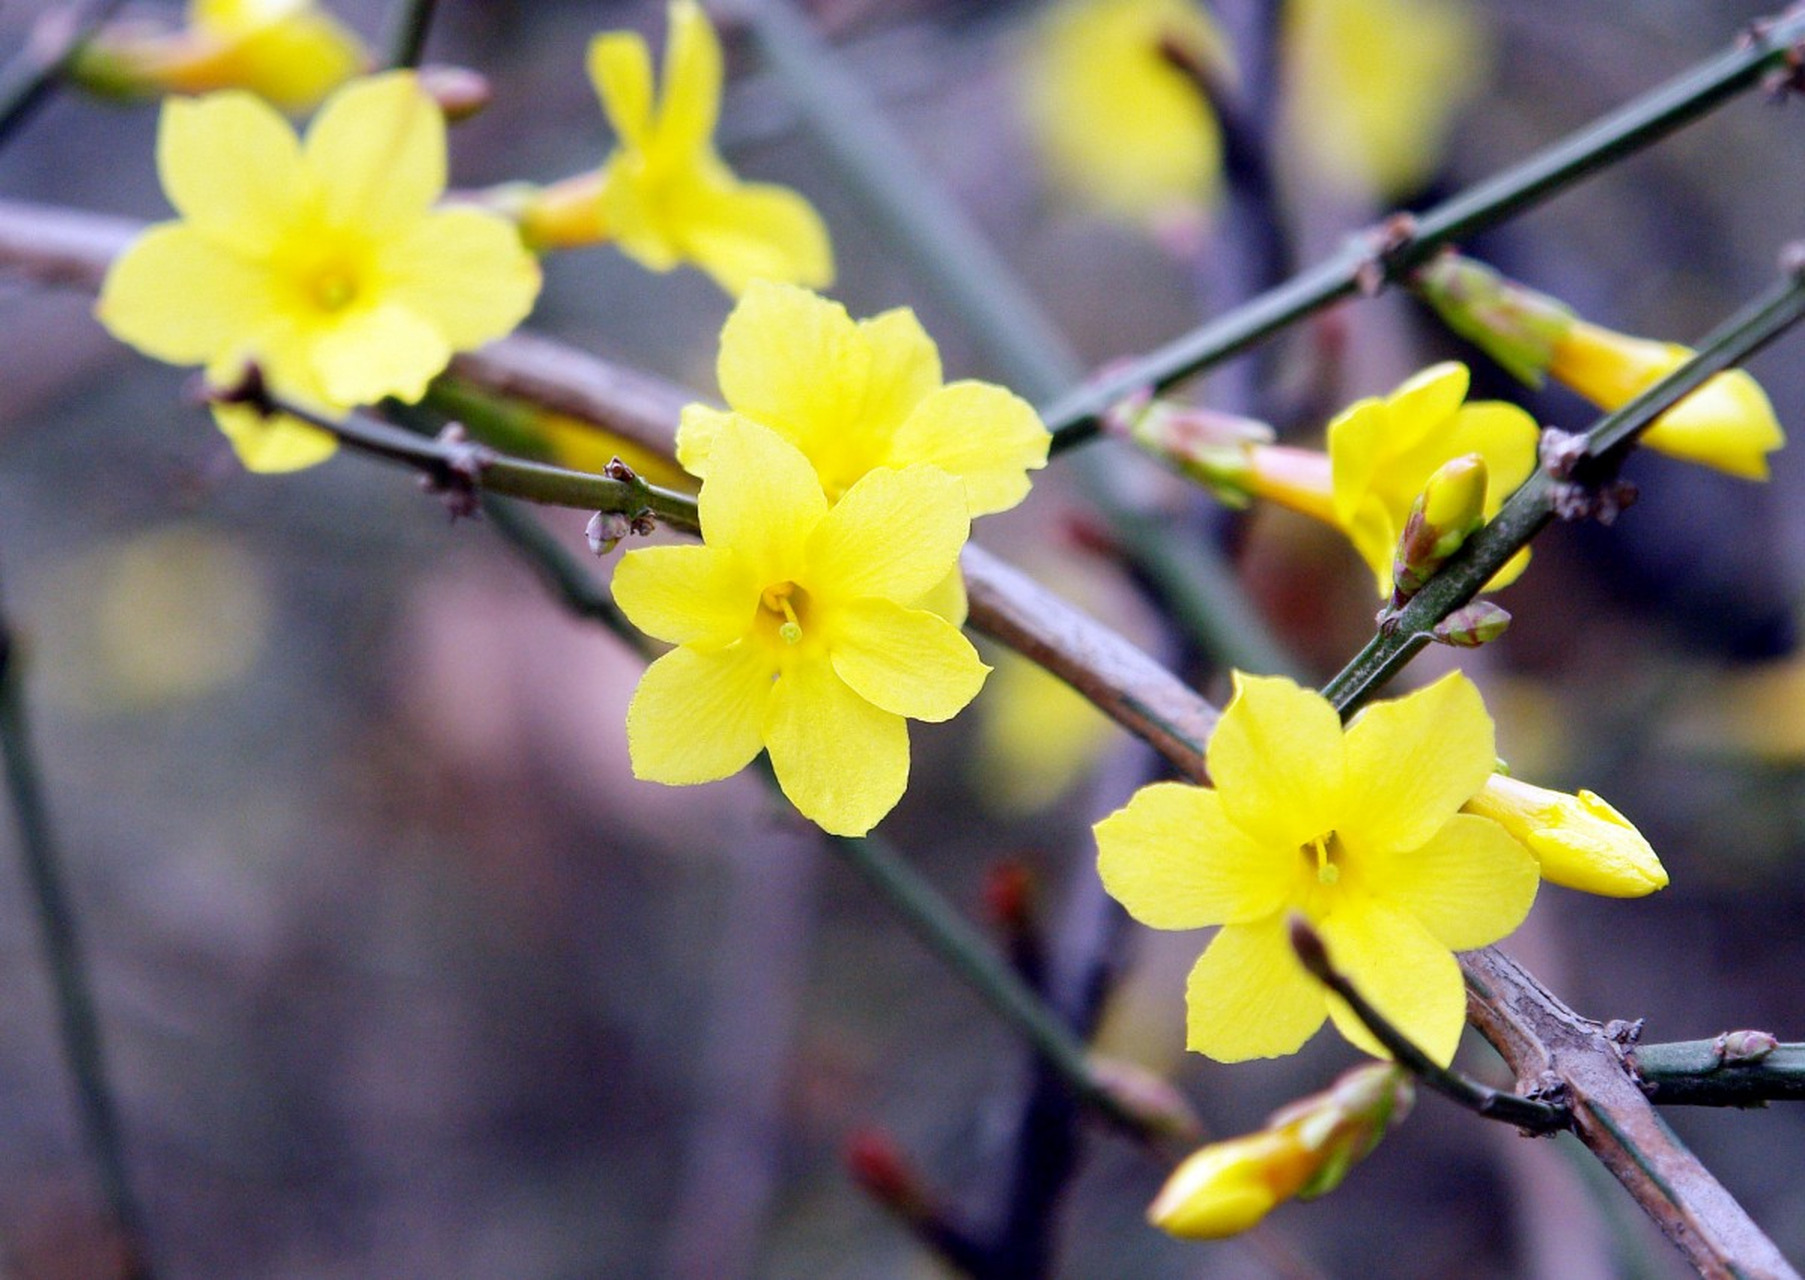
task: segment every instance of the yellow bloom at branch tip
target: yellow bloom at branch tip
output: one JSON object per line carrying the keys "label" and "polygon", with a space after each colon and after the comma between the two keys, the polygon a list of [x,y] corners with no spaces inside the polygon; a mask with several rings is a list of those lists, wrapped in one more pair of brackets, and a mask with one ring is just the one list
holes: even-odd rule
{"label": "yellow bloom at branch tip", "polygon": [[915,603],[951,574],[970,527],[958,481],[933,466],[877,470],[856,483],[831,509],[807,460],[793,446],[757,423],[735,419],[714,440],[715,464],[698,497],[703,545],[648,548],[626,553],[614,576],[615,598],[630,620],[650,635],[679,646],[650,665],[634,696],[626,722],[635,776],[670,784],[702,783],[734,774],[765,749],[782,790],[802,814],[835,835],[863,835],[894,807],[906,787],[910,755],[905,718],[937,722],[952,717],[975,697],[988,670],[957,626]]}
{"label": "yellow bloom at branch tip", "polygon": [[1409,1111],[1414,1092],[1408,1076],[1396,1066],[1374,1063],[1351,1069],[1327,1091],[1299,1100],[1272,1116],[1259,1132],[1207,1145],[1187,1158],[1172,1174],[1148,1210],[1149,1221],[1177,1238],[1216,1239],[1245,1232],[1285,1199],[1312,1199],[1337,1187],[1353,1164],[1364,1157]]}
{"label": "yellow bloom at branch tip", "polygon": [[71,73],[74,79],[97,92],[129,96],[203,93],[229,89],[246,89],[288,112],[304,111],[318,104],[327,94],[369,67],[371,59],[358,36],[312,0],[189,0],[186,25],[176,29],[134,21],[109,24],[77,53]]}
{"label": "yellow bloom at branch tip", "polygon": [[[1740,369],[1719,373],[1659,417],[1639,438],[1643,445],[1681,460],[1708,466],[1745,479],[1765,480],[1770,476],[1766,455],[1782,447],[1786,440],[1768,397],[1753,376]],[[1576,319],[1555,342],[1547,374],[1608,412],[1619,408],[1693,356],[1693,351],[1681,345],[1628,336]]]}
{"label": "yellow bloom at branch tip", "polygon": [[[236,91],[164,103],[157,153],[162,186],[181,218],[147,228],[115,261],[101,289],[96,314],[113,334],[149,356],[175,364],[200,364],[214,385],[232,384],[253,361],[275,395],[330,416],[391,396],[415,402],[456,351],[474,348],[508,333],[526,316],[539,290],[539,268],[506,219],[473,208],[433,209],[447,182],[443,115],[406,71],[353,81],[327,101],[302,142],[284,120],[258,98]],[[253,471],[286,471],[313,464],[334,451],[331,436],[289,418],[263,419],[248,407],[224,406],[213,411],[246,466]]]}
{"label": "yellow bloom at branch tip", "polygon": [[685,407],[677,439],[678,460],[697,477],[711,474],[713,440],[736,417],[761,423],[801,450],[813,466],[829,501],[836,501],[870,470],[930,464],[962,480],[972,517],[1015,507],[1029,492],[1028,471],[1045,465],[1050,437],[1032,406],[1001,387],[971,380],[943,385],[938,349],[907,307],[854,323],[842,306],[797,287],[760,281],[751,286],[726,320],[716,369],[728,411],[697,405]]}
{"label": "yellow bloom at branch tip", "polygon": [[714,29],[696,0],[672,0],[661,99],[655,100],[650,52],[644,39],[632,31],[609,32],[596,36],[589,47],[588,72],[617,137],[617,148],[600,171],[577,175],[528,196],[519,216],[526,242],[543,251],[610,241],[647,269],[662,272],[689,262],[706,272],[730,294],[740,295],[752,280],[763,278],[819,287],[830,284],[834,273],[831,246],[823,221],[805,198],[784,186],[741,182],[718,156],[712,137],[719,113],[723,79],[722,51]]}
{"label": "yellow bloom at branch tip", "polygon": [[1162,43],[1183,49],[1188,60],[1229,76],[1226,44],[1204,7],[1193,0],[1067,0],[1051,7],[1030,38],[1019,68],[1018,82],[1025,118],[1053,179],[1075,199],[1099,213],[1131,224],[1158,221],[1177,213],[1192,215],[1213,203],[1220,180],[1221,141],[1218,123],[1198,84],[1164,55]]}
{"label": "yellow bloom at branch tip", "polygon": [[[1539,432],[1534,420],[1520,408],[1498,401],[1465,402],[1470,373],[1463,364],[1448,362],[1421,371],[1387,397],[1363,399],[1339,414],[1328,428],[1328,450],[1332,475],[1334,519],[1373,571],[1380,597],[1391,594],[1394,554],[1415,500],[1442,464],[1467,454],[1477,455],[1486,467],[1483,513],[1488,520],[1536,467]],[[1492,591],[1513,582],[1528,562],[1528,549],[1522,550],[1485,587]]]}
{"label": "yellow bloom at branch tip", "polygon": [[1103,885],[1138,921],[1163,930],[1221,926],[1192,971],[1187,988],[1189,1047],[1223,1062],[1294,1053],[1329,1018],[1353,1044],[1378,1057],[1385,1053],[1348,1009],[1310,977],[1292,953],[1287,923],[1292,912],[1305,916],[1323,938],[1338,969],[1395,1025],[1439,1063],[1451,1060],[1464,1022],[1465,988],[1452,951],[1486,946],[1510,933],[1524,918],[1537,891],[1537,866],[1525,848],[1494,821],[1459,812],[1494,773],[1493,727],[1476,687],[1458,672],[1397,700],[1372,704],[1345,730],[1328,700],[1285,679],[1236,674],[1235,693],[1206,747],[1213,788],[1168,782],[1148,786],[1095,827]]}
{"label": "yellow bloom at branch tip", "polygon": [[1535,786],[1497,772],[1465,806],[1466,812],[1493,819],[1525,845],[1539,862],[1544,880],[1582,891],[1612,897],[1641,897],[1665,887],[1670,879],[1654,850],[1638,829],[1604,800],[1588,790],[1572,795]]}

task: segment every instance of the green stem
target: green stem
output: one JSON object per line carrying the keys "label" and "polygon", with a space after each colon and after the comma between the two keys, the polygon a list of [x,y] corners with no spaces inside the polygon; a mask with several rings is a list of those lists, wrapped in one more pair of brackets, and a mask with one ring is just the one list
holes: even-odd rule
{"label": "green stem", "polygon": [[105,1063],[104,1045],[74,911],[70,902],[38,772],[26,708],[18,643],[4,620],[0,618],[0,750],[4,755],[5,786],[14,812],[24,866],[38,920],[45,962],[53,985],[65,1060],[75,1088],[82,1124],[124,1251],[123,1274],[135,1280],[150,1280],[154,1272],[148,1257],[144,1217],[127,1173],[122,1133]]}
{"label": "green stem", "polygon": [[499,535],[536,571],[566,610],[575,616],[604,625],[643,657],[650,658],[654,652],[646,636],[629,622],[608,593],[600,587],[580,559],[534,517],[511,500],[485,493],[481,499],[482,513]]}
{"label": "green stem", "polygon": [[420,64],[424,47],[437,6],[437,0],[404,0],[389,48],[389,65],[394,68],[413,68]]}
{"label": "green stem", "polygon": [[74,56],[124,4],[125,0],[98,0],[79,19],[63,14],[48,15],[34,31],[24,51],[18,55],[0,77],[0,146],[45,103]]}
{"label": "green stem", "polygon": [[1636,1046],[1627,1057],[1649,1097],[1658,1104],[1753,1107],[1772,1101],[1805,1101],[1805,1043],[1778,1044],[1763,1056],[1749,1061],[1726,1060],[1721,1039]]}
{"label": "green stem", "polygon": [[1656,142],[1752,86],[1797,55],[1805,34],[1805,8],[1795,7],[1771,21],[1754,26],[1737,44],[1573,135],[1402,224],[1396,245],[1383,245],[1384,232],[1350,244],[1336,256],[1092,384],[1079,388],[1046,411],[1056,453],[1098,435],[1104,414],[1125,396],[1149,389],[1161,391],[1248,348],[1305,317],[1359,291],[1363,285],[1399,280],[1445,245],[1470,236],[1556,194],[1586,176]]}
{"label": "green stem", "polygon": [[[1474,597],[1499,569],[1552,519],[1557,482],[1545,470],[1538,470],[1505,502],[1499,513],[1411,598],[1322,690],[1345,718],[1360,707],[1429,641],[1433,626]],[[1695,356],[1616,411],[1600,419],[1583,438],[1582,464],[1626,445],[1671,406],[1718,373],[1738,364],[1805,317],[1805,276],[1793,276],[1778,283],[1703,340]]]}

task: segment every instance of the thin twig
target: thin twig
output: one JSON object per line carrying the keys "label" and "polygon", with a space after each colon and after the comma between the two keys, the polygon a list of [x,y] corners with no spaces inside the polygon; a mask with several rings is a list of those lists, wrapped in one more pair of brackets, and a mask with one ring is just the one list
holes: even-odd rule
{"label": "thin twig", "polygon": [[403,0],[389,48],[388,64],[395,68],[412,68],[419,65],[437,6],[437,0]]}
{"label": "thin twig", "polygon": [[108,20],[123,6],[126,0],[98,0],[80,14],[69,10],[53,12],[40,20],[23,49],[0,75],[0,147],[10,140],[13,134],[48,100],[71,61]]}
{"label": "thin twig", "polygon": [[[1651,1100],[1657,1104],[1754,1107],[1777,1101],[1805,1101],[1805,1043],[1777,1043],[1761,1033],[1735,1032],[1714,1039],[1635,1046],[1628,1053],[1628,1061]],[[1738,1038],[1757,1038],[1756,1046],[1739,1052],[1735,1043]]]}
{"label": "thin twig", "polygon": [[53,987],[65,1060],[74,1086],[81,1122],[122,1248],[121,1275],[128,1280],[152,1280],[155,1274],[149,1255],[145,1218],[128,1174],[122,1132],[106,1066],[104,1043],[92,991],[92,983],[50,822],[25,707],[20,647],[6,620],[0,616],[0,750],[4,755],[5,786],[14,814],[22,859],[38,921],[45,962]]}

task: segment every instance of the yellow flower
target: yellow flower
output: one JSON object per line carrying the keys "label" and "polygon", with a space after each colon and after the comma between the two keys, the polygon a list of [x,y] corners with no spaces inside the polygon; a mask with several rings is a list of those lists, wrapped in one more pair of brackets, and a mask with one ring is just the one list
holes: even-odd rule
{"label": "yellow flower", "polygon": [[[1386,398],[1366,398],[1343,411],[1328,427],[1335,519],[1373,571],[1380,597],[1391,594],[1394,553],[1414,502],[1436,470],[1453,458],[1476,453],[1486,464],[1488,478],[1483,509],[1487,520],[1496,514],[1504,499],[1530,475],[1536,464],[1539,433],[1534,420],[1520,408],[1501,402],[1464,402],[1470,375],[1465,365],[1444,362],[1415,375]],[[1529,560],[1526,548],[1505,565],[1487,586],[1494,590],[1515,580]]]}
{"label": "yellow flower", "polygon": [[693,404],[684,410],[677,439],[678,459],[696,476],[710,474],[714,439],[736,417],[764,424],[803,452],[815,469],[829,501],[835,501],[871,470],[928,463],[962,480],[971,516],[1013,508],[1029,491],[1027,471],[1045,465],[1050,437],[1031,406],[1001,387],[972,380],[943,385],[938,351],[911,311],[903,307],[854,323],[842,306],[792,286],[760,282],[753,285],[730,314],[723,329],[717,371],[728,412]]}
{"label": "yellow flower", "polygon": [[1327,700],[1284,679],[1237,675],[1233,697],[1209,743],[1206,758],[1214,788],[1164,782],[1144,788],[1122,809],[1096,825],[1103,884],[1139,921],[1160,929],[1222,926],[1192,971],[1188,986],[1188,1046],[1222,1062],[1294,1053],[1330,1017],[1348,1040],[1379,1057],[1384,1052],[1348,1010],[1304,971],[1289,943],[1287,917],[1301,912],[1324,938],[1334,962],[1381,1012],[1439,1063],[1451,1060],[1464,1021],[1465,1001],[1461,973],[1450,951],[1488,945],[1512,931],[1528,912],[1538,881],[1534,859],[1494,821],[1459,812],[1494,772],[1493,727],[1474,685],[1458,672],[1397,701],[1373,704],[1345,731]]}
{"label": "yellow flower", "polygon": [[1641,897],[1666,886],[1670,880],[1657,855],[1637,828],[1595,793],[1582,790],[1575,795],[1541,788],[1496,772],[1465,806],[1466,812],[1493,819],[1523,843],[1539,861],[1543,879],[1574,889],[1612,897]]}
{"label": "yellow flower", "polygon": [[956,626],[913,604],[951,573],[970,527],[957,481],[931,466],[875,470],[830,507],[806,458],[775,433],[742,419],[724,426],[713,444],[717,464],[698,495],[703,544],[629,551],[615,573],[614,592],[621,608],[644,632],[679,646],[649,667],[629,707],[627,725],[633,769],[639,777],[671,784],[699,783],[732,775],[765,749],[782,790],[805,816],[836,835],[863,835],[894,806],[906,788],[909,754],[905,717],[938,722],[954,715],[974,698],[988,670]]}
{"label": "yellow flower", "polygon": [[757,277],[823,287],[833,279],[832,249],[821,218],[802,196],[780,185],[741,183],[718,156],[711,139],[719,111],[723,75],[721,49],[714,31],[696,0],[671,0],[662,102],[655,107],[650,52],[643,38],[629,31],[599,34],[589,46],[588,71],[618,138],[618,147],[600,172],[579,175],[529,196],[521,213],[522,232],[539,249],[564,248],[610,240],[647,269],[663,272],[688,261],[705,271],[730,294],[738,295]]}
{"label": "yellow flower", "polygon": [[1217,122],[1197,84],[1162,54],[1163,40],[1182,48],[1200,65],[1220,65],[1226,57],[1222,38],[1203,8],[1191,0],[1068,0],[1052,9],[1038,27],[1025,54],[1018,78],[1025,116],[1055,179],[1072,195],[1100,213],[1134,223],[1172,213],[1193,214],[1213,202],[1219,179],[1221,143]]}
{"label": "yellow flower", "polygon": [[[1784,433],[1762,388],[1746,370],[1732,370],[1716,375],[1661,416],[1639,437],[1642,444],[1676,458],[1712,467],[1746,479],[1765,480],[1770,476],[1766,455],[1784,445]],[[1626,336],[1575,318],[1554,344],[1547,374],[1608,412],[1620,408],[1694,355],[1682,345]]]}
{"label": "yellow flower", "polygon": [[1210,1144],[1189,1156],[1172,1174],[1147,1212],[1149,1220],[1175,1237],[1214,1240],[1248,1230],[1285,1199],[1312,1199],[1337,1187],[1353,1164],[1371,1152],[1388,1129],[1407,1115],[1414,1092],[1407,1075],[1390,1064],[1370,1064],[1348,1071],[1330,1090],[1302,1099],[1273,1115],[1260,1132]]}
{"label": "yellow flower", "polygon": [[311,0],[189,0],[186,26],[174,31],[137,24],[110,25],[78,53],[71,75],[84,85],[99,92],[135,96],[166,93],[195,94],[234,88],[248,90],[289,112],[303,111],[319,103],[328,93],[367,68],[371,59],[357,36]]}
{"label": "yellow flower", "polygon": [[[539,288],[538,267],[505,219],[473,209],[432,210],[446,182],[445,121],[408,72],[397,72],[354,82],[329,99],[301,144],[283,118],[249,93],[230,92],[164,104],[157,161],[164,189],[182,219],[151,226],[116,260],[102,288],[96,314],[115,335],[150,356],[176,364],[202,363],[211,382],[230,383],[255,361],[274,393],[330,415],[389,396],[416,401],[454,353],[503,336],[525,317]],[[225,407],[214,412],[248,469],[274,472],[311,465],[333,452],[332,437],[287,418],[265,421],[249,408]]]}
{"label": "yellow flower", "polygon": [[1286,135],[1308,160],[1311,171],[1357,191],[1390,197],[1406,193],[1426,179],[1437,164],[1452,113],[1475,94],[1484,77],[1483,48],[1470,6],[1457,0],[1295,0],[1286,10]]}

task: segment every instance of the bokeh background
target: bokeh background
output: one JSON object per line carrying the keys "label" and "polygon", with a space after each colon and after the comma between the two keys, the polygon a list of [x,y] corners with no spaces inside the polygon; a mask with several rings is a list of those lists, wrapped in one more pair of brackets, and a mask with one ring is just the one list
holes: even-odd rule
{"label": "bokeh background", "polygon": [[[923,1277],[940,1265],[846,1176],[851,1136],[881,1128],[962,1217],[1000,1215],[1028,1065],[1020,1045],[811,835],[772,811],[749,778],[677,792],[630,780],[621,719],[639,664],[613,637],[566,616],[482,523],[454,523],[405,476],[348,456],[292,477],[245,476],[173,371],[120,348],[89,318],[90,299],[0,281],[0,575],[25,651],[45,774],[94,970],[131,1159],[168,1277]],[[1694,1039],[1749,1025],[1805,1039],[1805,670],[1793,656],[1805,541],[1805,460],[1783,451],[1765,487],[1638,455],[1629,466],[1642,500],[1614,526],[1552,529],[1509,596],[1511,635],[1463,661],[1484,683],[1518,774],[1607,794],[1661,849],[1674,885],[1648,901],[1606,903],[1550,888],[1509,949],[1589,1016],[1645,1019],[1648,1040]],[[1628,1199],[1566,1140],[1530,1142],[1431,1099],[1331,1198],[1277,1212],[1264,1243],[1179,1244],[1142,1223],[1161,1170],[1134,1147],[1093,1126],[1059,1221],[1057,1276],[1671,1277],[1684,1270]],[[1245,287],[1250,235],[1220,204],[1135,219],[1098,212],[1051,169],[1022,108],[1024,64],[1052,5],[821,0],[811,10],[854,74],[1092,368],[1192,327]],[[1432,11],[1341,51],[1428,87],[1401,113],[1436,124],[1401,175],[1349,167],[1322,69],[1294,72],[1283,93],[1318,112],[1277,130],[1278,204],[1299,262],[1315,261],[1397,202],[1420,204],[1505,165],[1726,45],[1758,7],[1622,0],[1420,3]],[[1693,339],[1770,280],[1805,195],[1802,108],[1754,95],[1468,247],[1613,328]],[[1031,870],[1053,949],[1086,947],[1094,822],[1153,767],[1140,751],[1005,668],[974,711],[949,726],[914,726],[915,782],[884,831],[974,919],[999,859]],[[32,1280],[106,1275],[104,1219],[77,1130],[23,876],[0,863],[0,1275]],[[549,180],[599,163],[609,139],[580,60],[592,32],[631,25],[662,39],[660,4],[444,0],[428,53],[492,77],[495,105],[452,135],[455,181]],[[934,299],[835,174],[747,43],[735,37],[721,145],[743,174],[801,188],[829,220],[851,312],[916,305],[953,375],[993,376],[984,345]],[[1354,1060],[1327,1035],[1294,1060],[1223,1068],[1182,1053],[1182,975],[1203,939],[1128,931],[1102,1039],[1108,1052],[1171,1076],[1217,1135],[1241,1131]],[[1460,350],[1402,298],[1347,305],[1192,394],[1271,415],[1288,438],[1310,443],[1334,409]],[[696,271],[656,277],[599,248],[552,258],[534,329],[713,394],[713,342],[730,302]],[[1370,578],[1335,537],[1283,512],[1174,522],[1175,536],[1219,537],[1306,676],[1330,675],[1370,630]],[[156,112],[64,96],[0,153],[0,197],[160,218],[152,158]],[[1149,645],[1162,645],[1156,608],[1099,545],[1080,486],[1062,470],[980,537]],[[1805,1258],[1805,1127],[1788,1109],[1669,1116],[1790,1255]],[[1805,430],[1805,339],[1793,334],[1753,362],[1786,424]],[[1195,505],[1154,469],[1112,452],[1107,463],[1154,504]],[[15,51],[45,4],[0,5],[0,47]],[[1590,412],[1553,393],[1528,401],[1543,421],[1578,430]],[[1449,20],[1459,61],[1410,71]],[[387,5],[332,6],[374,38]],[[1469,352],[1486,394],[1522,394]],[[1484,1075],[1497,1063],[1475,1039],[1462,1059]],[[580,546],[580,515],[547,520]]]}

